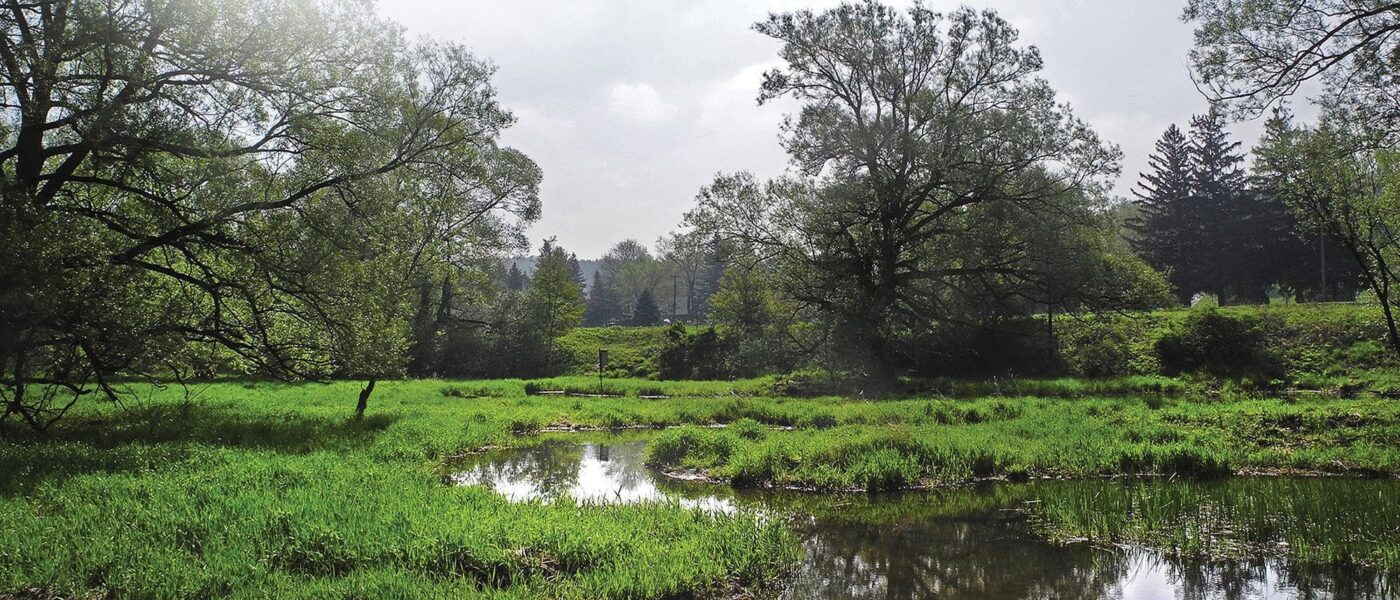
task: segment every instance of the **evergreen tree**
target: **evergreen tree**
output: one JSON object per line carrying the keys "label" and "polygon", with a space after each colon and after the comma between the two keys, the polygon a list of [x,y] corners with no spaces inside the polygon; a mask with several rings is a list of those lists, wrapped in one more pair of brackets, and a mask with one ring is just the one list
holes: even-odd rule
{"label": "evergreen tree", "polygon": [[518,267],[513,261],[506,277],[506,286],[509,291],[522,291],[528,286],[528,278]]}
{"label": "evergreen tree", "polygon": [[1233,298],[1251,301],[1265,300],[1264,283],[1252,276],[1248,250],[1260,236],[1254,229],[1257,215],[1252,214],[1245,172],[1242,167],[1245,159],[1239,141],[1231,141],[1222,112],[1214,108],[1206,114],[1193,117],[1191,132],[1191,169],[1194,198],[1188,226],[1188,243],[1184,252],[1187,262],[1195,266],[1195,291],[1213,292],[1222,304]]}
{"label": "evergreen tree", "polygon": [[692,319],[699,320],[708,320],[713,309],[712,297],[718,292],[727,267],[727,263],[722,252],[722,241],[716,236],[707,246],[705,262],[698,272],[694,286],[695,306],[692,310]]}
{"label": "evergreen tree", "polygon": [[587,281],[582,271],[580,263],[575,253],[570,253],[568,257],[568,265],[571,271],[573,280],[579,287],[581,291],[586,287]]}
{"label": "evergreen tree", "polygon": [[1156,151],[1149,159],[1150,173],[1140,174],[1141,181],[1134,193],[1140,214],[1128,220],[1127,225],[1135,235],[1132,244],[1135,251],[1154,268],[1169,274],[1169,279],[1184,303],[1188,303],[1192,295],[1198,290],[1197,283],[1199,276],[1189,261],[1187,249],[1199,241],[1192,234],[1193,184],[1191,146],[1186,137],[1176,125],[1171,125],[1156,144]]}
{"label": "evergreen tree", "polygon": [[606,326],[620,321],[625,314],[622,308],[621,294],[614,282],[610,281],[601,270],[594,272],[593,282],[589,290],[586,309],[584,317],[585,324],[589,326]]}
{"label": "evergreen tree", "polygon": [[660,323],[661,317],[660,312],[655,302],[650,288],[646,288],[641,291],[634,305],[632,317],[632,325],[639,326],[652,326]]}

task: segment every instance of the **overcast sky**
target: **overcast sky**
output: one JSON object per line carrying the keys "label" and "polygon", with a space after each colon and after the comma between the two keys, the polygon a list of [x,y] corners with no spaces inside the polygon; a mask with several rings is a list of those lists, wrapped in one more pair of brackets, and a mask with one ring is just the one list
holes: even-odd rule
{"label": "overcast sky", "polygon": [[[543,168],[543,219],[530,231],[533,242],[552,236],[580,257],[595,258],[620,239],[632,237],[649,244],[676,227],[700,187],[721,171],[749,170],[766,177],[780,174],[788,165],[778,141],[778,124],[791,105],[755,105],[761,72],[775,65],[777,44],[749,28],[769,12],[836,5],[836,1],[811,0],[380,0],[381,13],[405,25],[412,34],[462,42],[500,67],[495,80],[501,100],[519,119],[503,140],[531,156]],[[1080,117],[1126,153],[1119,193],[1127,196],[1161,132],[1171,123],[1184,124],[1207,106],[1189,79],[1186,54],[1191,45],[1191,28],[1178,20],[1183,0],[986,0],[971,2],[928,0],[926,5],[947,10],[963,4],[994,8],[1021,30],[1022,42],[1040,47],[1046,67],[1043,74]],[[1246,123],[1235,130],[1249,142],[1260,127]]]}

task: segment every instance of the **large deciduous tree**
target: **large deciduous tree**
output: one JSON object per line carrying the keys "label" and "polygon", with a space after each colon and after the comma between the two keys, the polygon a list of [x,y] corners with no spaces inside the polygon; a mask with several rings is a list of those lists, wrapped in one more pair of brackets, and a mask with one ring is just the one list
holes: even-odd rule
{"label": "large deciduous tree", "polygon": [[95,391],[117,398],[119,378],[180,375],[190,353],[207,351],[250,372],[289,378],[341,374],[372,378],[401,369],[406,303],[421,280],[462,255],[518,244],[519,223],[537,218],[539,169],[526,157],[496,144],[499,132],[513,120],[495,101],[489,66],[455,45],[407,43],[398,28],[376,17],[370,3],[337,0],[112,2],[93,0],[32,0],[0,9],[0,351],[1,424],[14,416],[42,429],[81,396]]}
{"label": "large deciduous tree", "polygon": [[1001,211],[1050,211],[1099,195],[1107,178],[1117,172],[1118,150],[1104,143],[1062,103],[1038,73],[1042,64],[1037,49],[1019,45],[1017,31],[995,13],[962,9],[944,15],[917,4],[905,13],[868,0],[821,12],[803,11],[772,15],[754,28],[780,42],[784,67],[766,73],[759,101],[792,98],[802,103],[801,111],[784,124],[784,143],[798,172],[792,178],[763,184],[746,175],[722,176],[702,192],[688,221],[703,231],[716,232],[747,254],[781,262],[780,278],[788,296],[825,313],[868,374],[909,365],[912,355],[899,342],[941,323],[960,321],[969,307],[997,299],[995,290],[1014,280],[1028,285],[1035,268],[1026,262],[1027,240],[1009,232],[981,228]]}

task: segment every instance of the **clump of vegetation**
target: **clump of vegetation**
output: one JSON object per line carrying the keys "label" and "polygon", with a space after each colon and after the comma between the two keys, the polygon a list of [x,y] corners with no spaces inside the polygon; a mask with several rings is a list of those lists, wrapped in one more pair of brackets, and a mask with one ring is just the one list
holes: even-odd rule
{"label": "clump of vegetation", "polygon": [[[56,596],[86,597],[98,594],[169,599],[206,596],[291,597],[351,596],[365,591],[404,597],[475,597],[484,590],[507,597],[612,598],[705,596],[731,585],[760,587],[787,572],[797,559],[798,545],[780,523],[744,515],[699,514],[667,505],[592,507],[512,504],[483,488],[444,486],[436,469],[441,458],[509,440],[512,429],[525,433],[570,412],[573,399],[522,397],[518,381],[487,385],[518,391],[465,412],[459,399],[441,394],[442,382],[384,382],[381,402],[362,420],[346,418],[358,388],[353,384],[243,387],[237,383],[208,385],[193,404],[175,390],[147,390],[141,405],[125,411],[99,404],[85,405],[51,431],[52,438],[0,441],[0,477],[0,595],[37,589]],[[617,408],[641,403],[617,399]]]}
{"label": "clump of vegetation", "polygon": [[1224,313],[1213,309],[1192,311],[1180,327],[1157,339],[1155,349],[1164,372],[1170,375],[1185,373],[1203,373],[1220,377],[1247,377],[1265,381],[1281,377],[1283,370],[1275,350],[1267,346],[1266,326],[1260,316]]}

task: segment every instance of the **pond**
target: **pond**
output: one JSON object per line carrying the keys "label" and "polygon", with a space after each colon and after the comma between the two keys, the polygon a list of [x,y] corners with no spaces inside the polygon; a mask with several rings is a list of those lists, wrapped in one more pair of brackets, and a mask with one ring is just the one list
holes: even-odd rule
{"label": "pond", "polygon": [[[1116,598],[1135,600],[1391,598],[1400,593],[1394,576],[1358,566],[1306,567],[1293,563],[1281,549],[1300,542],[1291,528],[1363,540],[1366,535],[1400,535],[1390,531],[1367,531],[1369,523],[1394,523],[1400,514],[1377,518],[1376,510],[1400,512],[1400,484],[1393,481],[1237,478],[1221,482],[1097,481],[1000,484],[886,495],[804,493],[780,491],[734,491],[729,486],[672,480],[645,468],[646,441],[636,439],[601,442],[552,441],[525,448],[497,451],[475,457],[451,478],[458,484],[488,486],[512,500],[573,501],[595,503],[675,502],[695,509],[720,512],[751,510],[785,519],[804,545],[803,563],[780,595],[784,599],[1045,598],[1063,599]],[[1175,506],[1167,529],[1198,529],[1203,513],[1224,524],[1199,538],[1237,558],[1222,560],[1185,559],[1140,547],[1097,547],[1084,543],[1055,543],[1046,538],[1047,516],[1077,505],[1083,513],[1074,517],[1102,519],[1106,526],[1126,525],[1114,512],[1133,513],[1135,525],[1159,506]],[[1299,514],[1268,520],[1268,526],[1249,525],[1248,510],[1272,510],[1280,496],[1303,500],[1291,503]],[[1188,547],[1201,541],[1185,537],[1165,546]],[[1340,533],[1330,532],[1355,518],[1360,524]],[[1356,498],[1369,499],[1351,509],[1344,505]]]}

